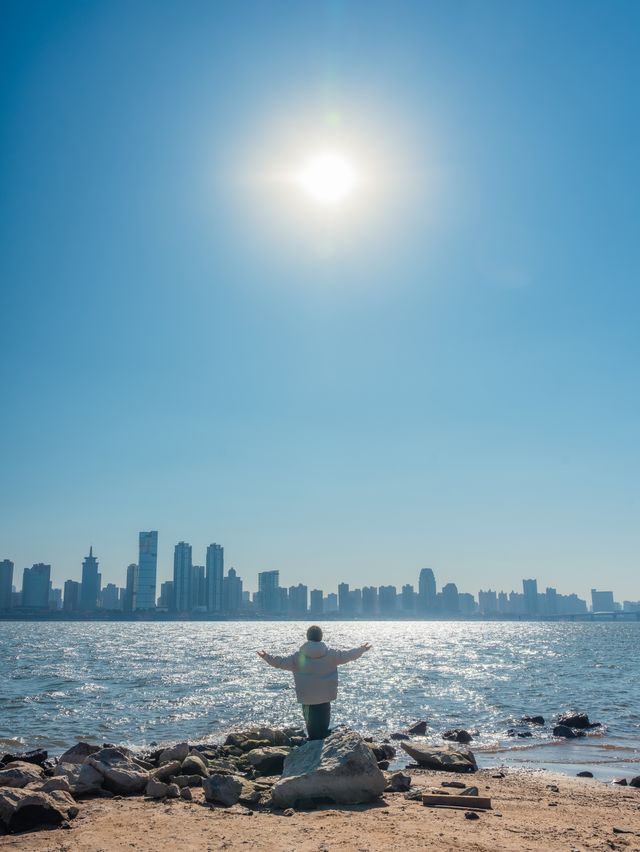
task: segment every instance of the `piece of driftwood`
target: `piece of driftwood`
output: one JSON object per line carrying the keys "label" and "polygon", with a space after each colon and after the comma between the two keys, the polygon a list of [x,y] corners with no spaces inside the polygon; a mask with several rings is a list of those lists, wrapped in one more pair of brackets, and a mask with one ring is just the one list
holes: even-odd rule
{"label": "piece of driftwood", "polygon": [[453,795],[423,794],[422,800],[425,806],[434,807],[443,807],[473,809],[480,809],[484,810],[492,808],[491,799],[487,797],[473,796]]}

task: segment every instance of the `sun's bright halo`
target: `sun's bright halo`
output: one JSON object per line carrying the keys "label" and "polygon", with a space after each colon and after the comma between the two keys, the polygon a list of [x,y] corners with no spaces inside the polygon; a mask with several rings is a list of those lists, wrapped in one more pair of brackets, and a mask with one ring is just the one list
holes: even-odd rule
{"label": "sun's bright halo", "polygon": [[314,156],[305,163],[297,176],[297,182],[311,199],[322,205],[336,205],[342,203],[352,194],[357,182],[357,176],[354,168],[347,158],[337,153],[331,152],[325,152]]}

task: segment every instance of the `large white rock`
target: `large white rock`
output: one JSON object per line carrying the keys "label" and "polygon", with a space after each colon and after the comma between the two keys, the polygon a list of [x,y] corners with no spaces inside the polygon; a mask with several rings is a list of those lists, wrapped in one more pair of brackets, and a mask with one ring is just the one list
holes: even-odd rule
{"label": "large white rock", "polygon": [[103,787],[112,792],[125,795],[143,792],[149,779],[149,773],[138,766],[119,750],[115,748],[105,748],[87,758],[85,764],[95,768],[103,777]]}
{"label": "large white rock", "polygon": [[371,750],[358,733],[346,728],[339,728],[324,740],[310,741],[293,750],[285,760],[282,778],[272,787],[272,798],[275,805],[283,808],[320,801],[348,804],[354,804],[376,800],[385,789],[385,778],[378,766]]}
{"label": "large white rock", "polygon": [[424,744],[407,743],[403,741],[400,746],[421,766],[431,769],[452,772],[475,772],[478,768],[472,751],[443,747],[436,747]]}
{"label": "large white rock", "polygon": [[60,756],[59,763],[72,764],[82,764],[88,756],[92,755],[100,751],[100,746],[90,744],[83,741],[79,741]]}
{"label": "large white rock", "polygon": [[189,754],[189,747],[188,743],[184,742],[165,749],[160,755],[158,761],[159,766],[170,762],[177,761],[181,762],[185,760]]}
{"label": "large white rock", "polygon": [[18,832],[36,828],[42,825],[59,825],[64,821],[75,817],[79,809],[69,794],[59,790],[55,790],[50,793],[36,792],[31,790],[14,788],[0,789],[0,823],[8,830],[12,832]]}
{"label": "large white rock", "polygon": [[210,802],[215,802],[226,806],[230,806],[237,803],[243,790],[244,779],[238,776],[215,774],[215,773],[202,781],[205,799]]}

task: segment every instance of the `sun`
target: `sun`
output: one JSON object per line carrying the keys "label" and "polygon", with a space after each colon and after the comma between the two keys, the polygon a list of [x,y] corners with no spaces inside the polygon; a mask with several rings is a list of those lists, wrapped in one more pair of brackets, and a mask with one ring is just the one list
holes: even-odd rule
{"label": "sun", "polygon": [[300,171],[297,177],[297,182],[310,199],[319,204],[327,206],[339,205],[348,199],[355,189],[357,182],[357,174],[352,164],[347,158],[340,154],[332,152],[325,152],[314,156],[307,161]]}

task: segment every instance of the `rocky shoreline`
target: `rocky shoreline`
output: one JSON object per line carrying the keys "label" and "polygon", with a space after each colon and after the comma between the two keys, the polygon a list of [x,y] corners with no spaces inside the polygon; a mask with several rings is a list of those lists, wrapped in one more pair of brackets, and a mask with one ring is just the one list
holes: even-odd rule
{"label": "rocky shoreline", "polygon": [[[248,812],[292,812],[325,806],[357,805],[379,801],[384,794],[402,794],[407,800],[422,801],[424,789],[413,782],[412,771],[439,773],[474,774],[478,769],[473,753],[467,746],[474,734],[462,728],[443,732],[443,745],[433,746],[420,739],[428,728],[423,720],[378,742],[340,726],[325,741],[308,741],[302,729],[261,727],[230,733],[222,744],[181,742],[164,748],[134,750],[106,743],[102,747],[81,741],[54,760],[44,750],[4,755],[0,763],[0,833],[13,834],[42,828],[69,827],[87,800],[141,797],[152,803],[179,799],[216,808],[241,808]],[[597,727],[585,714],[571,713],[559,717],[555,729],[566,728],[574,737]],[[403,771],[389,772],[389,767],[396,754],[395,741],[414,762]],[[444,783],[465,799],[478,795],[478,786],[452,780]],[[545,724],[543,718],[528,716],[519,721],[521,726]],[[616,783],[640,789],[640,776]],[[438,796],[448,795],[448,789],[437,789]]]}

